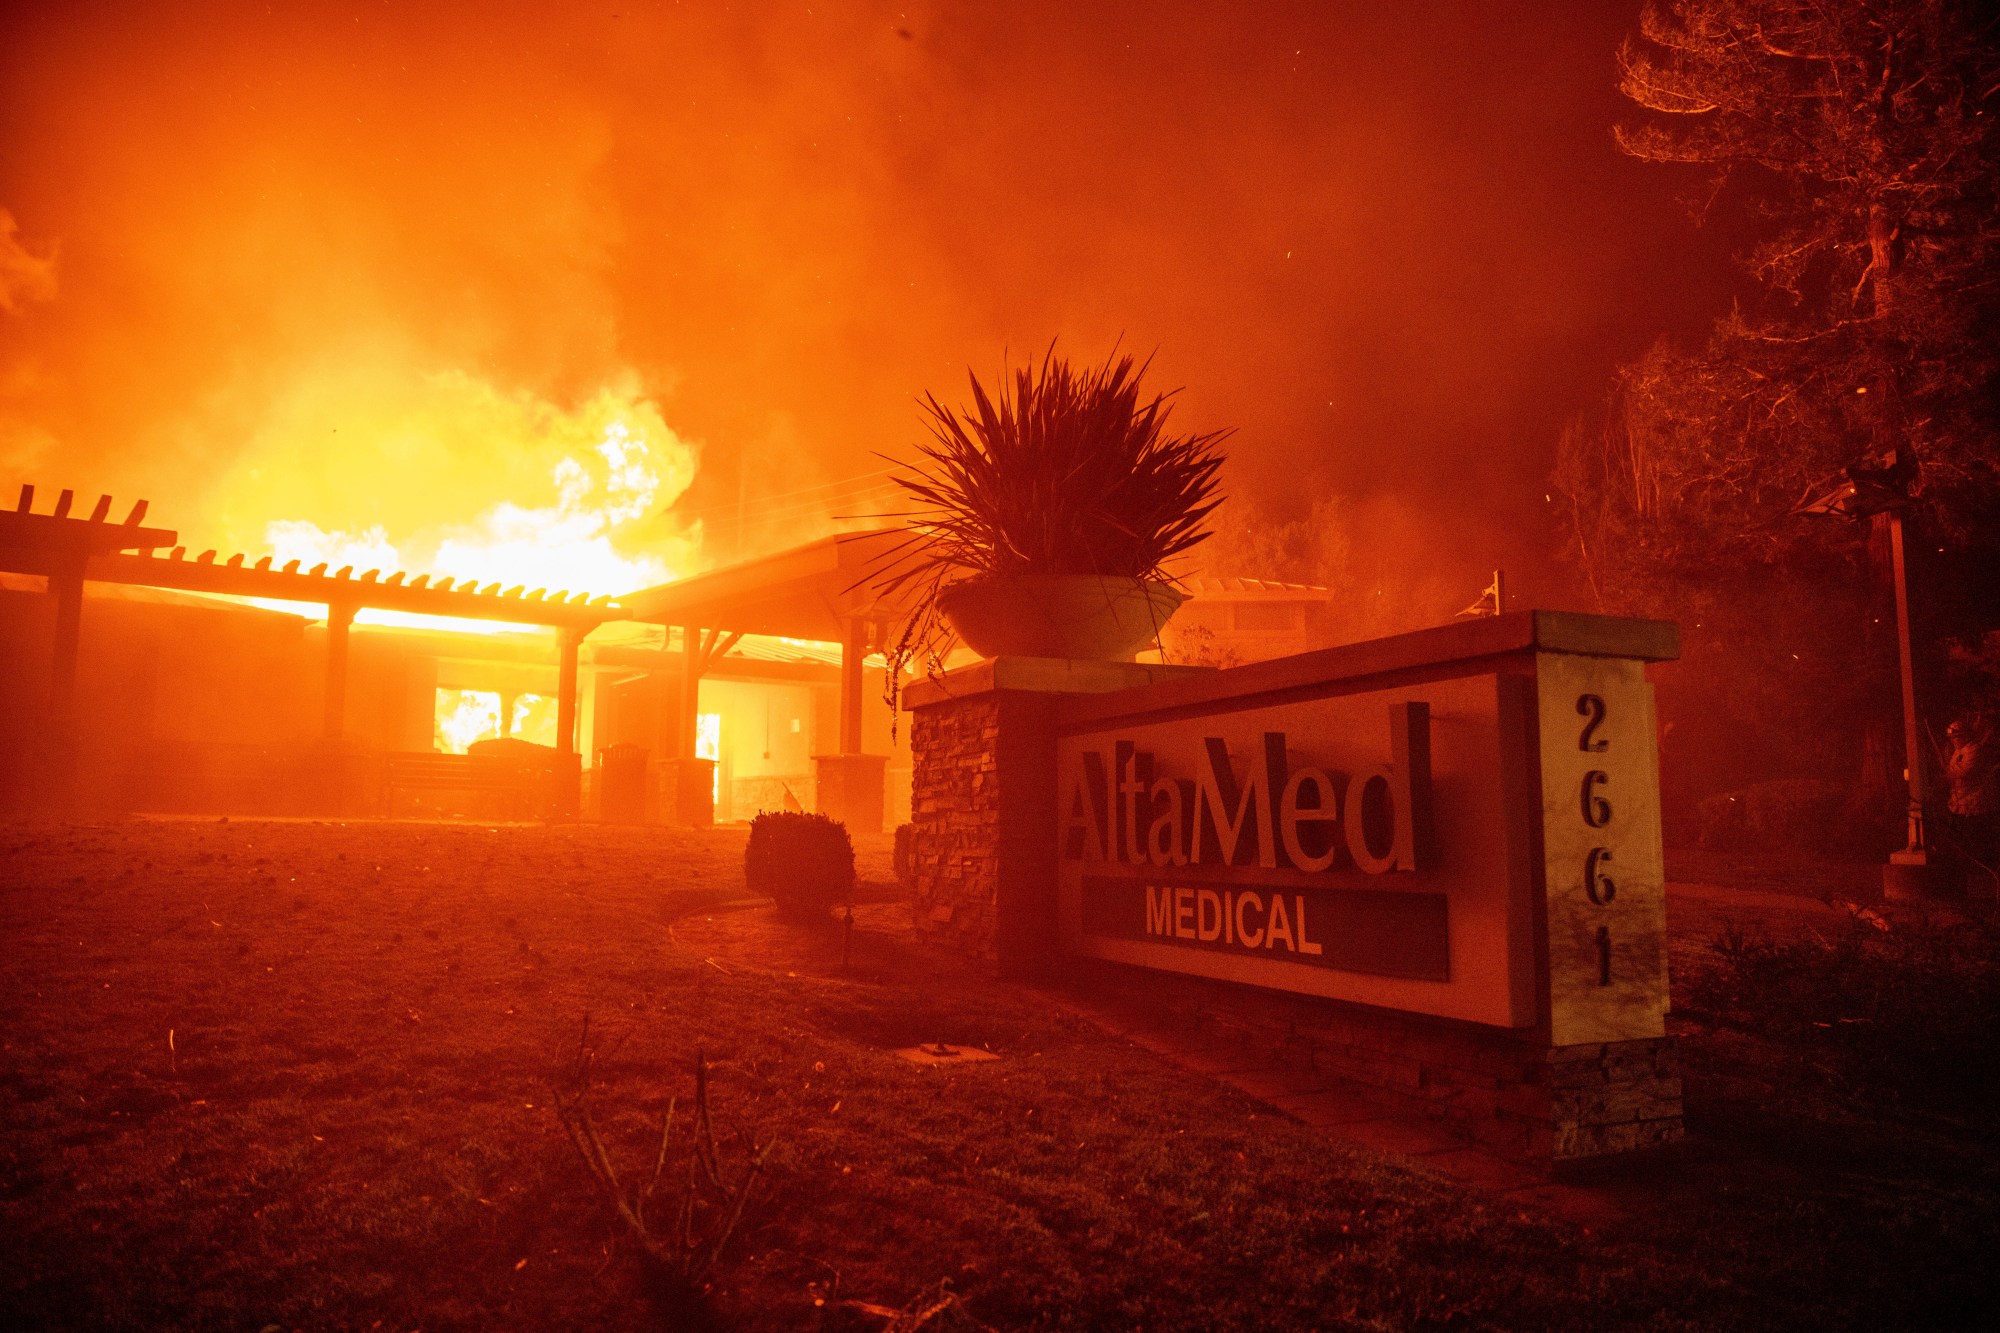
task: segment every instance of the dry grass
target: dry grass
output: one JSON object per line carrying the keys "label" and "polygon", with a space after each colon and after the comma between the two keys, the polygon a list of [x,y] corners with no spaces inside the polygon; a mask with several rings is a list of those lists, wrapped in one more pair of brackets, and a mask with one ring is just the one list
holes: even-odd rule
{"label": "dry grass", "polygon": [[[740,893],[743,836],[614,829],[181,821],[75,827],[0,825],[0,1125],[0,1322],[11,1328],[659,1328],[631,1243],[574,1154],[549,1103],[588,1012],[595,1035],[590,1091],[596,1126],[617,1162],[651,1162],[669,1098],[691,1098],[693,1052],[708,1051],[719,1150],[740,1164],[752,1143],[780,1141],[713,1276],[710,1311],[726,1328],[879,1328],[880,1310],[956,1292],[953,1313],[997,1328],[1932,1327],[1992,1298],[1993,1118],[1907,1124],[1789,1094],[1762,1033],[1689,1029],[1690,1110],[1705,1139],[1680,1167],[1647,1183],[1650,1210],[1596,1235],[1325,1140],[1240,1096],[1062,1016],[1031,992],[990,985],[911,945],[900,905],[863,906],[845,968],[838,928],[802,929],[766,909],[712,911]],[[994,1049],[1003,1059],[958,1069],[911,1066],[889,1048],[938,1039]],[[863,880],[888,882],[889,842],[858,847]]]}

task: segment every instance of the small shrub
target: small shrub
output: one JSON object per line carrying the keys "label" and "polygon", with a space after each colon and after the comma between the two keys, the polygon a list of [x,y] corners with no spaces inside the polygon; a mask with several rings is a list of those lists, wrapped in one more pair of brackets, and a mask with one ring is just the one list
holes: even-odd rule
{"label": "small shrub", "polygon": [[1686,1004],[1676,1009],[1777,1043],[1866,1098],[1970,1115],[1990,1122],[1995,1097],[2000,1094],[2000,937],[1991,925],[1974,922],[1945,926],[1910,917],[1871,926],[1860,915],[1835,937],[1776,942],[1731,931],[1714,941],[1715,965],[1694,971],[1686,981]]}
{"label": "small shrub", "polygon": [[894,877],[905,889],[915,889],[917,875],[916,858],[916,841],[917,831],[914,823],[903,823],[895,829],[892,862]]}
{"label": "small shrub", "polygon": [[752,820],[745,856],[745,877],[750,891],[772,897],[785,914],[803,918],[822,917],[835,906],[852,900],[855,875],[852,843],[844,825],[820,813],[762,812]]}

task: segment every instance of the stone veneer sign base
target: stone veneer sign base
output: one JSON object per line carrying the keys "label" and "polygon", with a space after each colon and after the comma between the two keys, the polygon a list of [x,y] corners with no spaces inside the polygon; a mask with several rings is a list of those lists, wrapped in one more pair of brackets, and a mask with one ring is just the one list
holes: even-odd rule
{"label": "stone veneer sign base", "polygon": [[930,939],[985,959],[1006,975],[1053,976],[1171,1010],[1265,1058],[1347,1081],[1381,1103],[1441,1118],[1472,1141],[1546,1168],[1673,1142],[1682,1136],[1679,1081],[1664,1028],[1666,984],[1655,729],[1643,664],[1679,654],[1672,624],[1529,611],[1223,671],[1001,658],[911,686],[918,926]]}

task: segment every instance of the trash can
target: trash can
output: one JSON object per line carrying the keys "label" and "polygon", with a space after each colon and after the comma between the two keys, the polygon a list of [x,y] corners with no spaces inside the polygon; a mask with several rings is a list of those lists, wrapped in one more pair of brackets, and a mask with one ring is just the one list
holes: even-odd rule
{"label": "trash can", "polygon": [[620,743],[600,749],[598,753],[598,788],[600,821],[608,823],[641,823],[645,822],[647,759],[647,749],[634,744]]}

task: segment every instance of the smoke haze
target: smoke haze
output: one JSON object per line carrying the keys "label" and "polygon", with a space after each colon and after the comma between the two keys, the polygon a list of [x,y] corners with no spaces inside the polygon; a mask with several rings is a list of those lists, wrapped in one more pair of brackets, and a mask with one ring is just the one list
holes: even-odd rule
{"label": "smoke haze", "polygon": [[[270,521],[441,532],[503,503],[554,504],[545,443],[525,422],[583,419],[608,393],[643,418],[663,474],[657,503],[704,515],[707,560],[798,539],[801,489],[877,471],[921,434],[914,396],[959,398],[968,366],[986,376],[1057,339],[1074,356],[1157,349],[1152,383],[1186,387],[1175,420],[1186,430],[1237,426],[1228,481],[1239,514],[1296,519],[1325,494],[1407,517],[1351,545],[1444,548],[1468,569],[1547,558],[1541,488],[1559,421],[1599,393],[1611,363],[1712,308],[1727,278],[1669,199],[1674,183],[1615,152],[1612,53],[1637,4],[1055,4],[520,5],[12,5],[0,21],[0,260],[0,469],[22,481],[146,496],[192,542],[260,546]],[[632,536],[661,544],[696,536],[685,522]]]}

